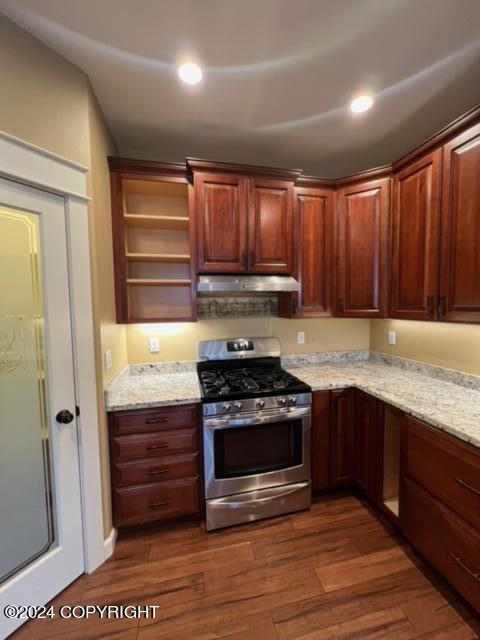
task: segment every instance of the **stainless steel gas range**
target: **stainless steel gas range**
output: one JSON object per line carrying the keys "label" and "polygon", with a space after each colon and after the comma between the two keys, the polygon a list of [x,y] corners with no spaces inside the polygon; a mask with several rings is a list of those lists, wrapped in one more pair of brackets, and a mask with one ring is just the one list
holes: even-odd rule
{"label": "stainless steel gas range", "polygon": [[274,337],[215,341],[203,341],[198,344],[199,361],[197,366],[203,401],[203,432],[207,531],[308,508],[311,503],[310,434],[311,426],[311,390],[307,385],[281,368],[280,359],[280,341]]}

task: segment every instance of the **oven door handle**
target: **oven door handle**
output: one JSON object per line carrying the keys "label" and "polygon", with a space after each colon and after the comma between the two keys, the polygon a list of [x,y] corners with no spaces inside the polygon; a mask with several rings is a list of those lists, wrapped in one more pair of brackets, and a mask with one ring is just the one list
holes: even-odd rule
{"label": "oven door handle", "polygon": [[[252,507],[265,505],[281,498],[286,498],[297,493],[304,491],[310,487],[310,482],[306,481],[285,486],[269,488],[258,491],[248,492],[253,495],[250,499],[246,498],[242,500],[236,500],[234,496],[230,496],[209,500],[208,503],[210,509],[251,509]],[[261,493],[262,497],[254,497],[260,495]]]}
{"label": "oven door handle", "polygon": [[244,426],[257,425],[278,422],[282,422],[294,419],[302,418],[310,415],[311,410],[310,407],[301,407],[303,408],[285,409],[269,415],[253,414],[249,414],[249,417],[239,418],[215,419],[204,419],[204,427],[211,430],[225,428],[246,427]]}

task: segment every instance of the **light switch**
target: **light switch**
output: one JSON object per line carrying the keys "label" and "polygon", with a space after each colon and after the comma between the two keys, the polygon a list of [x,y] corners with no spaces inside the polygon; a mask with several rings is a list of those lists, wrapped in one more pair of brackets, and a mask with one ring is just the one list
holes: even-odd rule
{"label": "light switch", "polygon": [[396,331],[391,330],[389,331],[388,332],[388,344],[391,345],[396,345]]}
{"label": "light switch", "polygon": [[150,340],[150,353],[158,353],[160,349],[159,341],[159,337],[151,337]]}
{"label": "light switch", "polygon": [[104,352],[104,363],[105,371],[108,371],[112,366],[112,354],[111,350],[108,350]]}
{"label": "light switch", "polygon": [[300,344],[305,344],[305,332],[301,331],[298,331],[297,334],[297,343]]}

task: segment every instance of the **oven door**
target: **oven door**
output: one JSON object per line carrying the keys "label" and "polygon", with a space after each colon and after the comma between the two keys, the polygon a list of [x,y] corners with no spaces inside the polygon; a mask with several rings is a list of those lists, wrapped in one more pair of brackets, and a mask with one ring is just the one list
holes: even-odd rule
{"label": "oven door", "polygon": [[311,412],[309,407],[286,408],[247,413],[237,417],[205,418],[204,423],[205,492],[208,499],[310,480],[310,444]]}

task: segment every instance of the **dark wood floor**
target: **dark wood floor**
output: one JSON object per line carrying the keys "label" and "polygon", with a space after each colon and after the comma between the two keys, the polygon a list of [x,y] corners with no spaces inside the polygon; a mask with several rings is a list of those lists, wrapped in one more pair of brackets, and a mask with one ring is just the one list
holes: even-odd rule
{"label": "dark wood floor", "polygon": [[203,525],[188,524],[153,533],[132,535],[119,540],[113,557],[92,575],[82,577],[55,599],[54,604],[160,604],[156,620],[31,621],[13,636],[16,640],[112,638],[118,640],[213,640],[219,638],[232,640],[401,639],[465,640],[480,637],[480,619],[443,580],[384,522],[357,498],[344,495],[319,500],[310,511],[206,535]]}

